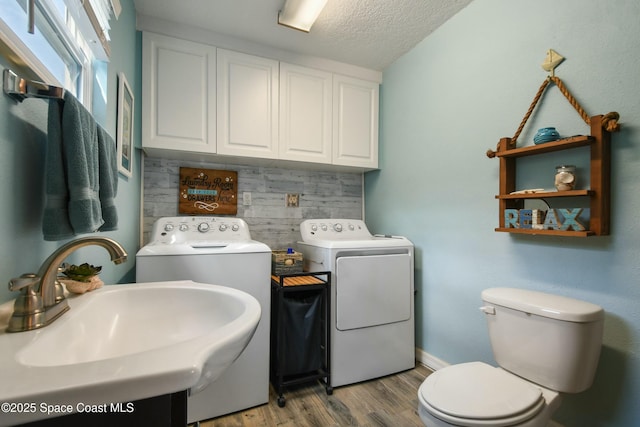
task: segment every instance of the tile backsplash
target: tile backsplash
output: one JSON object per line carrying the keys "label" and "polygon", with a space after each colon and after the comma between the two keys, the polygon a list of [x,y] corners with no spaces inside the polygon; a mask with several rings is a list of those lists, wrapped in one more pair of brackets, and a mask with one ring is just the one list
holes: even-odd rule
{"label": "tile backsplash", "polygon": [[[335,172],[238,165],[234,164],[193,162],[149,157],[145,157],[144,165],[143,216],[143,244],[148,243],[151,228],[158,217],[178,216],[179,176],[180,167],[188,167],[238,171],[238,209],[236,217],[244,219],[248,224],[253,239],[263,242],[273,249],[280,249],[292,246],[300,239],[299,225],[304,219],[323,218],[343,218],[362,219],[363,200],[362,173]],[[299,207],[286,207],[285,197],[289,194],[299,194]],[[243,195],[246,191],[251,193],[251,205],[243,206]]]}

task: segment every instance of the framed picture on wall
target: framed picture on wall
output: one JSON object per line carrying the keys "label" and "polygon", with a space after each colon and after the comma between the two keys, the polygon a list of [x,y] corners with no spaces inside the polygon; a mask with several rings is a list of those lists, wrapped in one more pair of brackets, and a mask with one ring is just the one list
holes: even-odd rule
{"label": "framed picture on wall", "polygon": [[117,147],[118,171],[128,177],[132,177],[133,157],[133,133],[134,111],[134,96],[123,72],[118,74],[119,85],[118,90],[117,130]]}

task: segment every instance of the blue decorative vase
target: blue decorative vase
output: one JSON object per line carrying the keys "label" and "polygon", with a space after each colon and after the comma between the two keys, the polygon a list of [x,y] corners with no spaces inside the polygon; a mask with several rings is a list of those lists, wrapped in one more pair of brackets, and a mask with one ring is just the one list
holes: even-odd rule
{"label": "blue decorative vase", "polygon": [[533,139],[535,144],[539,144],[547,142],[554,141],[560,139],[560,136],[557,130],[553,127],[546,127],[538,130]]}

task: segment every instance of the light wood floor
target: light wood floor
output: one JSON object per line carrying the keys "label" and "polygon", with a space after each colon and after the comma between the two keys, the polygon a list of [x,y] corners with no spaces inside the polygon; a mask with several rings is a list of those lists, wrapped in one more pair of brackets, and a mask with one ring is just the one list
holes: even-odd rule
{"label": "light wood floor", "polygon": [[352,385],[335,388],[332,395],[328,396],[320,383],[311,383],[286,390],[284,395],[286,399],[286,407],[280,408],[277,404],[277,396],[271,386],[270,402],[264,405],[200,423],[200,427],[331,427],[354,426],[407,427],[424,427],[417,413],[417,391],[419,386],[432,371],[418,363],[415,369],[378,379]]}

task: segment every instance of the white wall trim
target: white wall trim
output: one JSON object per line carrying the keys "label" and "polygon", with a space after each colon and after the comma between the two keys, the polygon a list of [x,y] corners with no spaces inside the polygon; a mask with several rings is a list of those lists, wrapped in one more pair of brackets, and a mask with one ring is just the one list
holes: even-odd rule
{"label": "white wall trim", "polygon": [[416,360],[432,370],[435,371],[450,365],[449,363],[438,358],[428,353],[421,349],[416,347],[415,352],[416,350]]}

